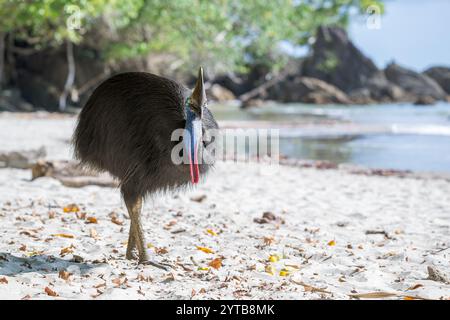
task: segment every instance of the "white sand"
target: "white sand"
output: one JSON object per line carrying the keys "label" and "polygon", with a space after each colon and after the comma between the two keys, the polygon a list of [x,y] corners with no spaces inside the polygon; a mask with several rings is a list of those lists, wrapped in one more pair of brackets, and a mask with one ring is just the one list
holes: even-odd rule
{"label": "white sand", "polygon": [[[427,279],[427,266],[433,266],[450,276],[450,249],[441,250],[450,247],[450,182],[437,179],[407,179],[352,175],[342,171],[280,167],[276,174],[264,175],[266,165],[219,163],[215,171],[196,189],[184,194],[159,197],[146,203],[143,216],[148,243],[162,250],[149,249],[156,260],[170,263],[176,267],[171,273],[124,259],[129,221],[117,190],[93,186],[78,189],[68,188],[51,178],[40,178],[30,183],[30,170],[0,169],[0,299],[52,299],[45,291],[46,286],[57,293],[60,299],[190,299],[246,298],[261,299],[348,299],[349,295],[382,291],[394,294],[393,298],[402,300],[406,296],[436,299],[450,299],[450,285]],[[18,115],[0,115],[0,150],[30,149],[45,145],[49,154],[47,159],[66,159],[71,155],[67,142],[72,132],[73,119],[22,119]],[[97,224],[88,224],[73,213],[63,213],[63,207],[75,202],[87,216],[97,218]],[[285,220],[285,224],[257,224],[252,220],[268,210]],[[223,257],[223,266],[217,270],[198,270],[217,257]],[[121,226],[111,222],[110,212],[115,212],[125,225]],[[280,277],[279,272],[286,265],[294,265],[289,275]],[[267,261],[271,254],[278,254],[283,258],[274,264]],[[196,245],[211,248],[216,253],[208,254],[196,249]],[[66,281],[58,276],[62,269],[72,274]],[[387,231],[389,239],[380,234],[365,234],[369,231]],[[206,199],[199,203],[189,198],[206,194]],[[267,265],[274,265],[275,275],[264,272]],[[73,252],[61,257],[61,250],[71,246]],[[84,258],[84,263],[70,262],[74,255]],[[75,238],[57,237],[52,234],[68,234]],[[264,237],[273,239],[273,243],[265,246]],[[91,238],[91,229],[95,229],[99,237]],[[207,228],[216,231],[216,236],[206,233]]]}

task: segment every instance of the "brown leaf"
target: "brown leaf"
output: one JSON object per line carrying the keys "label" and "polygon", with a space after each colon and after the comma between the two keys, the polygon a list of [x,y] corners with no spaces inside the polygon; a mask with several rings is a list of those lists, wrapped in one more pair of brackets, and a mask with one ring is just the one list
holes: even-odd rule
{"label": "brown leaf", "polygon": [[158,254],[167,254],[168,252],[167,248],[164,247],[160,248],[154,247],[155,252]]}
{"label": "brown leaf", "polygon": [[87,217],[86,219],[86,223],[91,224],[97,224],[98,222],[96,218],[94,217]]}
{"label": "brown leaf", "polygon": [[69,234],[60,233],[58,234],[52,234],[52,236],[57,237],[70,238],[74,238],[74,236]]}
{"label": "brown leaf", "polygon": [[47,293],[47,295],[54,297],[58,296],[58,294],[54,291],[48,287],[45,287],[45,293]]}
{"label": "brown leaf", "polygon": [[271,237],[264,237],[263,240],[265,245],[270,245],[274,243],[275,242],[274,238],[270,236]]}
{"label": "brown leaf", "polygon": [[61,249],[60,253],[60,257],[61,255],[62,257],[70,253],[73,253],[73,246],[69,246],[71,247],[66,247]]}
{"label": "brown leaf", "polygon": [[1,279],[0,277],[0,284],[8,284],[8,279],[7,281],[6,277],[2,277]]}
{"label": "brown leaf", "polygon": [[220,258],[216,258],[212,260],[208,265],[213,268],[217,270],[222,267],[222,259]]}
{"label": "brown leaf", "polygon": [[379,291],[381,292],[374,292],[358,294],[350,294],[349,296],[356,298],[367,298],[372,299],[383,298],[397,296],[399,295],[395,293],[385,292]]}
{"label": "brown leaf", "polygon": [[198,202],[200,203],[204,201],[207,197],[206,195],[197,195],[199,196],[194,196],[190,198],[191,201]]}
{"label": "brown leaf", "polygon": [[117,225],[123,226],[122,225],[125,223],[116,216],[114,214],[111,218],[111,222]]}
{"label": "brown leaf", "polygon": [[408,288],[407,291],[411,290],[415,290],[421,287],[423,287],[423,285],[421,284],[418,284],[414,285]]}
{"label": "brown leaf", "polygon": [[64,270],[60,270],[59,273],[59,278],[63,279],[64,280],[68,280],[69,278],[72,274]]}

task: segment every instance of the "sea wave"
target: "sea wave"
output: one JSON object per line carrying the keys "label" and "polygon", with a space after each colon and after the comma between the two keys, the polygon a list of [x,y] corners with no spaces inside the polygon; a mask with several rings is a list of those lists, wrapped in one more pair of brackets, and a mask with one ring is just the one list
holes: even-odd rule
{"label": "sea wave", "polygon": [[292,128],[280,128],[280,137],[289,138],[301,137],[308,138],[334,138],[351,137],[377,135],[425,135],[446,136],[450,136],[450,126],[442,125],[413,125],[409,124],[375,125],[363,124],[353,125],[315,126]]}

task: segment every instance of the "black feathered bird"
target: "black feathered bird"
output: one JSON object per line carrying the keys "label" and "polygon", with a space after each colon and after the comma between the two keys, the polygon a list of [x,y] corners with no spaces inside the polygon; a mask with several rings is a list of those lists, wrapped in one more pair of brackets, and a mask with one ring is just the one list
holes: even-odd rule
{"label": "black feathered bird", "polygon": [[[201,174],[206,172],[210,166],[212,154],[208,154],[208,147],[215,142],[204,139],[212,129],[217,129],[218,125],[207,107],[202,68],[200,67],[196,84],[192,92],[176,82],[169,79],[145,72],[132,72],[115,75],[98,86],[93,93],[80,113],[73,139],[76,158],[91,168],[108,172],[120,180],[120,189],[130,217],[131,223],[126,258],[133,259],[133,251],[136,247],[139,254],[139,261],[162,267],[148,259],[140,215],[144,196],[160,191],[168,191],[179,187],[197,183]],[[181,164],[174,163],[172,152],[181,141],[171,141],[172,132],[181,128],[184,133],[182,137],[183,155],[188,161]],[[208,157],[208,164],[203,160]]]}

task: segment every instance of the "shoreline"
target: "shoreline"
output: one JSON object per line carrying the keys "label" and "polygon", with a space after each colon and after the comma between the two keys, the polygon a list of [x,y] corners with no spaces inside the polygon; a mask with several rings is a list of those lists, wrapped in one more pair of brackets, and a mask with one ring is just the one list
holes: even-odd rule
{"label": "shoreline", "polygon": [[[124,259],[130,221],[117,188],[93,186],[70,188],[49,176],[30,181],[31,170],[4,168],[0,172],[0,299],[360,299],[373,296],[388,299],[449,299],[450,285],[430,276],[429,267],[450,276],[448,241],[450,226],[448,207],[450,200],[450,181],[439,179],[416,179],[409,177],[355,174],[326,164],[302,162],[284,159],[275,173],[266,163],[219,162],[206,179],[197,186],[183,192],[160,195],[148,199],[144,204],[143,223],[149,252],[155,260],[173,265],[174,269],[168,272]],[[68,143],[73,127],[73,119],[44,119],[37,121],[2,119],[0,135],[6,149],[32,149],[45,144],[48,159],[71,159],[71,152]]]}

